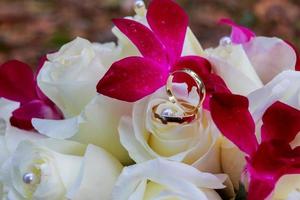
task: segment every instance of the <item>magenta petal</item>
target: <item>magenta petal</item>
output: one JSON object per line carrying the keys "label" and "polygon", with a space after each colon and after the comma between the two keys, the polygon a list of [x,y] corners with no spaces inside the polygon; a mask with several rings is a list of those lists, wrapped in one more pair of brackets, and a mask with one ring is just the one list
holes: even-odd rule
{"label": "magenta petal", "polygon": [[264,115],[262,119],[263,120],[262,133],[262,141],[279,140],[286,143],[290,143],[295,137],[300,130],[300,111],[288,105],[284,104],[280,102],[277,102],[268,108]]}
{"label": "magenta petal", "polygon": [[152,0],[149,6],[147,14],[147,20],[151,28],[160,40],[168,49],[171,53],[170,55],[173,62],[181,55],[184,42],[184,40],[188,25],[188,16],[180,6],[171,0]]}
{"label": "magenta petal", "polygon": [[249,198],[250,200],[263,199],[271,194],[272,191],[277,182],[283,175],[290,174],[296,174],[300,173],[300,152],[297,148],[293,150],[288,143],[284,143],[284,141],[276,140],[272,140],[274,141],[263,142],[259,147],[256,153],[252,157],[249,161],[247,168],[251,178],[250,177]]}
{"label": "magenta petal", "polygon": [[229,19],[224,18],[219,21],[220,24],[224,24],[228,25],[232,27],[231,38],[232,42],[236,44],[242,44],[247,42],[251,40],[251,38],[255,37],[255,33],[249,29],[245,27],[237,25],[235,22],[230,19]]}
{"label": "magenta petal", "polygon": [[216,93],[226,93],[231,94],[231,92],[226,85],[226,84],[222,78],[215,74],[207,74],[206,76],[202,77],[202,79],[204,83],[206,91],[206,98],[203,105],[204,109],[209,110],[210,110],[210,98]]}
{"label": "magenta petal", "polygon": [[196,56],[183,56],[185,57],[181,57],[174,65],[172,69],[172,71],[174,71],[186,68],[189,69],[193,70],[195,72],[201,77],[205,76],[206,74],[210,74],[211,72],[211,67],[212,69],[210,62],[206,59],[202,57]]}
{"label": "magenta petal", "polygon": [[[184,56],[186,57],[181,57],[174,65],[171,71],[175,71],[183,69],[190,69],[197,73],[200,78],[201,78],[211,73],[211,65],[208,60],[207,60],[204,58],[196,56]],[[188,78],[183,74],[177,74],[174,81],[176,82],[180,82],[187,83],[189,87],[189,92],[190,90],[194,84],[194,82],[193,80]]]}
{"label": "magenta petal", "polygon": [[248,109],[249,103],[247,98],[239,95],[234,95],[227,93],[221,93],[217,94],[214,94],[210,100],[210,106],[212,118],[220,131],[226,137],[239,147],[243,151],[249,155],[253,154],[257,149],[258,145],[255,134],[255,125],[251,115]]}
{"label": "magenta petal", "polygon": [[36,98],[37,98],[37,96],[35,90],[36,85],[33,72],[30,67],[26,64],[16,60],[12,60],[7,62],[0,66],[0,97],[2,97],[15,101],[23,103],[26,102],[30,101]]}
{"label": "magenta petal", "polygon": [[63,119],[62,115],[58,109],[55,106],[46,104],[46,103],[40,100],[34,100],[24,105],[23,105],[18,109],[13,112],[10,121],[12,125],[21,129],[29,130],[34,128],[32,127],[31,120],[32,118],[49,119]]}
{"label": "magenta petal", "polygon": [[152,59],[160,63],[166,63],[167,61],[167,55],[164,47],[152,31],[144,25],[133,20],[127,19],[114,19],[113,21],[114,23],[117,27],[122,32],[133,42],[140,52],[144,57]]}
{"label": "magenta petal", "polygon": [[275,186],[275,185],[274,181],[270,180],[272,181],[265,179],[267,180],[253,179],[250,182],[248,191],[248,195],[247,200],[264,200],[270,195],[273,190]]}
{"label": "magenta petal", "polygon": [[138,57],[128,57],[114,63],[113,64],[103,78],[99,82],[97,86],[97,91],[101,94],[117,99],[129,102],[134,102],[154,92],[161,87],[166,84],[166,80],[168,76],[168,71],[166,67],[162,66],[155,62],[149,59]]}

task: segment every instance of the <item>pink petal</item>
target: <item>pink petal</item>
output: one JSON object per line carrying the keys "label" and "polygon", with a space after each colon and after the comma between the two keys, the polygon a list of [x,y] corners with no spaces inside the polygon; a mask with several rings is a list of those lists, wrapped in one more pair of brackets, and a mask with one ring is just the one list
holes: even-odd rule
{"label": "pink petal", "polygon": [[12,125],[21,129],[29,130],[34,128],[32,127],[31,120],[32,118],[49,119],[63,119],[62,115],[58,109],[55,106],[49,105],[44,102],[40,100],[34,100],[24,105],[23,105],[18,109],[13,112],[10,121]]}
{"label": "pink petal", "polygon": [[257,150],[258,144],[255,134],[255,125],[250,113],[248,109],[249,103],[247,98],[239,95],[234,95],[227,93],[217,93],[219,94],[214,94],[210,100],[210,106],[212,118],[222,134],[230,140],[235,144],[243,151],[249,155],[253,154]]}
{"label": "pink petal", "polygon": [[204,102],[204,105],[203,105],[205,109],[210,110],[210,98],[216,93],[226,93],[231,94],[231,92],[226,85],[223,79],[217,75],[215,74],[209,74],[203,77],[202,78],[202,79],[204,83],[206,91],[206,96],[207,96]]}
{"label": "pink petal", "polygon": [[262,119],[263,120],[262,133],[262,141],[279,140],[285,143],[290,143],[300,131],[300,111],[288,105],[284,104],[280,102],[277,102],[268,108],[264,115]]}
{"label": "pink petal", "polygon": [[149,6],[147,14],[147,20],[151,28],[160,40],[167,48],[170,52],[171,59],[174,61],[181,55],[188,24],[188,16],[180,6],[171,0],[152,0]]}
{"label": "pink petal", "polygon": [[263,142],[259,147],[257,151],[253,157],[249,161],[247,168],[250,174],[250,178],[249,197],[250,200],[263,199],[270,195],[275,186],[277,182],[283,175],[290,174],[296,174],[300,172],[299,163],[300,154],[298,150],[292,150],[289,144],[278,140],[276,141],[275,140],[268,142]]}
{"label": "pink petal", "polygon": [[97,91],[102,94],[113,98],[129,102],[134,102],[154,92],[161,87],[166,84],[166,80],[168,76],[168,71],[166,67],[164,67],[149,59],[138,57],[128,57],[114,63],[113,64],[103,78],[99,82],[97,86]]}
{"label": "pink petal", "polygon": [[23,103],[26,102],[30,101],[36,98],[37,98],[36,91],[35,93],[36,81],[35,83],[33,72],[30,67],[26,64],[16,60],[12,60],[7,62],[0,66],[0,97],[2,97],[15,101]]}
{"label": "pink petal", "polygon": [[237,25],[235,22],[230,19],[229,19],[224,18],[219,21],[220,24],[224,24],[228,25],[232,27],[231,38],[232,42],[236,44],[242,44],[247,42],[251,40],[251,38],[255,37],[255,33],[249,29],[245,27]]}
{"label": "pink petal", "polygon": [[264,200],[270,195],[273,190],[275,186],[275,185],[273,181],[265,180],[256,179],[252,179],[249,185],[247,200]]}
{"label": "pink petal", "polygon": [[224,81],[221,77],[215,74],[207,74],[206,76],[202,77],[202,79],[204,83],[206,90],[207,94],[222,93],[227,93],[231,94],[230,90],[229,90]]}
{"label": "pink petal", "polygon": [[[211,73],[211,65],[208,60],[207,60],[204,58],[196,56],[184,56],[186,57],[181,57],[174,65],[172,69],[172,71],[175,71],[183,69],[190,69],[197,73],[200,78],[201,78]],[[174,81],[176,82],[180,82],[187,83],[189,87],[189,91],[195,84],[193,80],[188,78],[187,77],[186,75],[182,74],[177,74]]]}
{"label": "pink petal", "polygon": [[167,54],[164,47],[159,40],[151,30],[145,26],[144,25],[132,20],[126,19],[114,19],[113,21],[117,28],[127,36],[135,45],[139,50],[140,52],[144,57],[152,59],[160,63],[166,63],[167,61]]}
{"label": "pink petal", "polygon": [[186,68],[189,69],[193,70],[195,72],[201,77],[211,73],[211,67],[212,69],[210,62],[206,59],[202,57],[196,56],[184,56],[186,57],[181,57],[174,65],[172,69],[172,71],[174,71]]}

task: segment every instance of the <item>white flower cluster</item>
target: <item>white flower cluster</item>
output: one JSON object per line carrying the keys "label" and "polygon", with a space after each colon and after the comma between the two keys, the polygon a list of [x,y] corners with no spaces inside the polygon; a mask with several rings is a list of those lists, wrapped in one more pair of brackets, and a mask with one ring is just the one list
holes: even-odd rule
{"label": "white flower cluster", "polygon": [[[13,111],[19,107],[19,103],[0,98],[0,199],[19,200],[135,200],[217,200],[223,197],[234,199],[242,179],[245,162],[243,153],[235,146],[221,135],[212,120],[209,112],[202,110],[199,119],[188,124],[171,123],[166,125],[158,122],[152,115],[153,106],[160,104],[158,110],[162,111],[169,108],[180,112],[180,108],[170,102],[163,88],[135,103],[129,103],[110,98],[97,93],[96,88],[97,83],[104,75],[112,63],[129,55],[140,55],[138,51],[133,45],[121,32],[114,28],[114,32],[119,37],[118,46],[113,43],[98,44],[79,37],[62,47],[58,52],[49,54],[37,78],[38,85],[45,95],[55,103],[63,113],[65,120],[32,119],[32,123],[36,131],[26,131],[13,127],[9,120]],[[248,97],[250,101],[250,109],[256,123],[261,123],[261,118],[267,107],[279,100],[300,110],[300,72],[295,72],[296,55],[293,49],[279,38],[256,37],[246,44],[220,43],[219,47],[203,50],[190,30],[188,30],[182,55],[198,55],[206,58],[211,62],[214,72],[222,77],[231,91]],[[300,175],[289,175],[282,178],[276,186],[272,199],[299,199]],[[187,98],[193,98],[185,84],[178,84],[178,89]],[[138,16],[133,19],[145,22],[145,18]],[[295,146],[299,143],[296,137]]]}

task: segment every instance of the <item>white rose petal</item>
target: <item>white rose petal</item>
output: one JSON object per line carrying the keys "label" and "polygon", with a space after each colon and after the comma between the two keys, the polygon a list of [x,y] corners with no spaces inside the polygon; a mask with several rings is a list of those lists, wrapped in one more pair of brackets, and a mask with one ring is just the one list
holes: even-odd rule
{"label": "white rose petal", "polygon": [[172,197],[177,199],[196,200],[221,199],[217,193],[212,189],[220,189],[226,187],[222,184],[227,176],[221,175],[216,176],[208,173],[203,173],[188,165],[176,162],[169,161],[161,159],[155,159],[157,160],[152,160],[139,164],[124,168],[124,169],[119,178],[113,191],[113,200],[139,200],[143,199],[147,200],[164,199],[167,197]]}
{"label": "white rose petal", "polygon": [[281,72],[287,70],[295,70],[295,66],[297,58],[294,49],[284,41],[280,39],[275,37],[271,38],[265,37],[255,37],[248,43],[244,44],[244,48],[247,55],[252,65],[256,71],[263,83],[265,84],[272,80],[272,78]]}
{"label": "white rose petal", "polygon": [[[56,200],[67,199],[66,195],[72,195],[72,199],[84,199],[96,200],[100,198],[109,200],[115,182],[122,168],[122,166],[116,159],[106,152],[98,147],[91,145],[87,147],[84,157],[70,154],[64,154],[54,151],[46,146],[42,146],[39,144],[49,144],[49,142],[40,142],[34,143],[27,141],[21,141],[15,151],[11,153],[11,157],[6,160],[2,167],[0,174],[0,179],[4,187],[5,196],[19,200],[31,199],[48,200]],[[32,184],[27,184],[23,182],[24,174],[32,173],[34,178]],[[62,145],[68,145],[68,141],[62,141]]]}
{"label": "white rose petal", "polygon": [[48,61],[45,62],[39,73],[37,80],[38,84],[41,89],[62,111],[65,117],[71,117],[80,114],[83,108],[96,94],[96,85],[107,70],[109,66],[102,66],[101,57],[96,53],[98,52],[92,44],[87,40],[80,38],[76,38],[76,39],[65,45],[57,52],[52,54],[47,55]]}
{"label": "white rose petal", "polygon": [[117,100],[101,95],[97,95],[83,110],[80,116],[64,120],[49,120],[35,119],[32,121],[34,126],[41,134],[58,139],[69,139],[86,144],[92,144],[100,146],[118,158],[122,163],[126,164],[131,163],[131,159],[129,157],[127,152],[121,144],[120,141],[118,131],[118,125],[121,117],[129,114],[132,109],[131,103],[129,103]]}
{"label": "white rose petal", "polygon": [[296,200],[295,197],[300,195],[299,191],[300,189],[300,175],[298,174],[292,174],[290,175],[285,175],[280,178],[276,184],[272,197],[272,199],[277,200],[282,200],[280,199],[289,200]]}
{"label": "white rose petal", "polygon": [[[135,103],[133,108],[132,117],[124,116],[121,120],[119,126],[119,131],[121,143],[126,149],[133,160],[139,163],[152,159],[159,158],[166,158],[174,161],[183,162],[193,165],[199,169],[212,172],[220,172],[219,141],[219,132],[210,126],[211,120],[208,113],[203,111],[200,113],[201,117],[200,119],[188,124],[180,124],[176,123],[164,124],[153,116],[153,108],[158,105],[156,112],[161,112],[162,110],[171,108],[179,114],[183,114],[182,110],[178,105],[169,103],[163,87],[155,93]],[[181,94],[186,94],[187,89],[184,83],[181,88],[184,92]]]}
{"label": "white rose petal", "polygon": [[267,108],[277,101],[280,101],[296,108],[300,108],[300,97],[299,93],[300,89],[300,72],[294,71],[284,71],[278,75],[271,81],[262,88],[251,93],[248,97],[250,105],[250,110],[253,117],[255,121],[258,121],[263,115]]}
{"label": "white rose petal", "polygon": [[237,93],[239,94],[246,95],[255,90],[263,86],[261,81],[249,60],[245,51],[242,45],[230,45],[226,46],[220,46],[214,49],[209,49],[205,51],[206,58],[210,61],[212,65],[214,70],[218,75],[222,77],[222,78],[233,93]]}

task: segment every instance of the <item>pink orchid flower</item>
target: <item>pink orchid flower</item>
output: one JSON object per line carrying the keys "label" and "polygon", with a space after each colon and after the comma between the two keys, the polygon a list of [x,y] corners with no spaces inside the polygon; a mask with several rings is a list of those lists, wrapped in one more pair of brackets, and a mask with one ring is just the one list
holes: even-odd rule
{"label": "pink orchid flower", "polygon": [[235,44],[242,44],[248,42],[254,37],[255,37],[255,33],[251,30],[245,27],[241,26],[237,24],[233,21],[231,19],[223,18],[219,20],[219,24],[222,24],[231,26],[232,28],[231,37],[230,35],[231,41]]}
{"label": "pink orchid flower", "polygon": [[[31,118],[54,119],[61,119],[63,118],[62,114],[52,101],[49,100],[41,91],[37,85],[36,78],[31,68],[26,64],[16,60],[12,60],[5,63],[0,66],[0,97],[15,101],[20,103],[20,107],[12,113],[12,116],[10,120],[11,124],[16,127],[27,130],[33,129],[31,122]],[[38,68],[40,69],[46,58],[42,58]]]}
{"label": "pink orchid flower", "polygon": [[249,175],[250,181],[248,192],[248,200],[263,200],[269,196],[274,189],[277,182],[283,175],[290,174],[300,174],[300,146],[292,149],[289,143],[293,141],[300,129],[300,111],[281,102],[277,102],[270,106],[264,114],[262,120],[263,124],[261,128],[261,143],[259,144],[255,135],[255,125],[248,108],[248,99],[244,97],[236,95],[219,94],[213,96],[210,102],[211,106],[211,114],[214,121],[217,126],[222,133],[245,153],[247,162],[246,171]]}
{"label": "pink orchid flower", "polygon": [[[133,20],[127,19],[115,19],[113,21],[117,28],[125,34],[137,48],[140,52],[142,56],[136,56],[128,57],[113,63],[109,70],[99,82],[97,86],[97,91],[104,95],[117,99],[130,102],[134,102],[152,93],[166,84],[166,80],[171,72],[184,68],[188,68],[196,72],[203,80],[207,90],[208,94],[219,91],[229,92],[223,80],[219,77],[211,73],[211,65],[206,59],[198,56],[181,56],[185,37],[188,25],[188,16],[178,4],[171,0],[152,0],[149,5],[146,17],[150,28]],[[181,78],[181,82],[190,82]]]}

